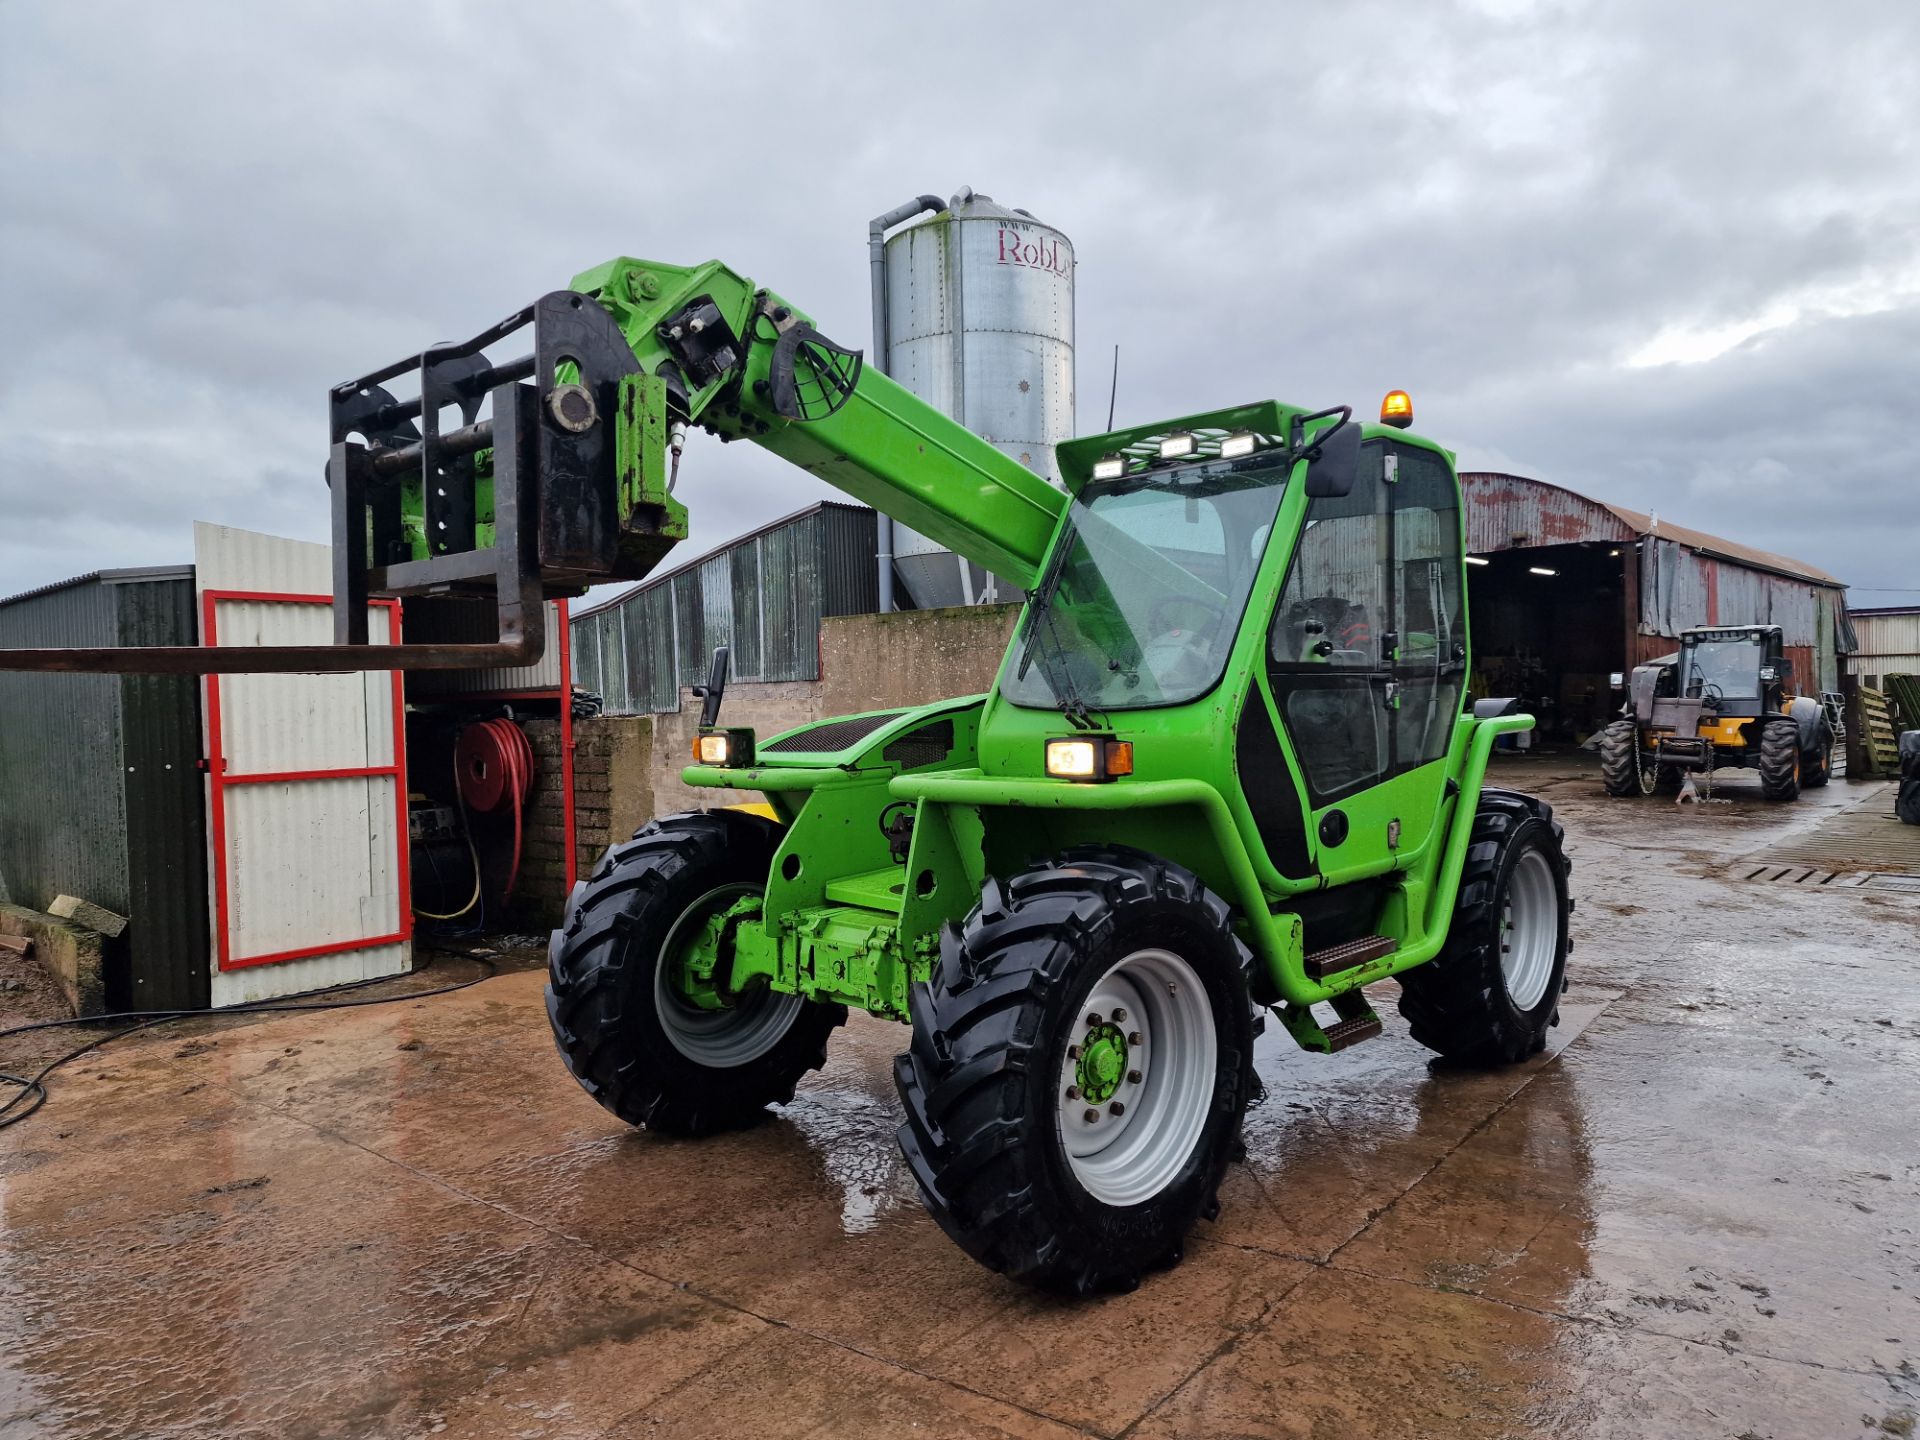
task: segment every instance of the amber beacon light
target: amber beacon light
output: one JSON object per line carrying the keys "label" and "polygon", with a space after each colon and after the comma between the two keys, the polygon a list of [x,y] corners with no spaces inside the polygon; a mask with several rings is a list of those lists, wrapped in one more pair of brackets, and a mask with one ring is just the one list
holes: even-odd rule
{"label": "amber beacon light", "polygon": [[1409,394],[1403,390],[1392,390],[1385,395],[1381,406],[1380,419],[1382,423],[1400,428],[1409,428],[1413,419],[1413,405]]}

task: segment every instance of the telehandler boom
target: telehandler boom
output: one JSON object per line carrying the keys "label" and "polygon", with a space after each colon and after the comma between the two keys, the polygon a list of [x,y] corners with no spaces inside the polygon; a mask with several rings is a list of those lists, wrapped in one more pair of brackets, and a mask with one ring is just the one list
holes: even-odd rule
{"label": "telehandler boom", "polygon": [[[1476,1064],[1516,1062],[1541,1049],[1564,985],[1570,903],[1560,828],[1543,802],[1482,785],[1494,738],[1534,723],[1506,701],[1471,702],[1460,493],[1450,454],[1419,436],[1397,391],[1381,425],[1265,400],[1062,444],[1063,493],[822,336],[802,310],[717,263],[685,268],[625,258],[599,266],[462,345],[439,346],[331,391],[336,646],[289,649],[0,653],[0,668],[151,670],[338,669],[524,663],[539,652],[541,599],[648,573],[687,531],[674,483],[690,427],[763,446],[1027,590],[1028,601],[991,693],[837,719],[768,737],[721,724],[724,658],[718,658],[688,783],[762,794],[776,819],[722,807],[660,819],[606,853],[552,935],[547,1007],[562,1058],[588,1094],[626,1122],[693,1135],[750,1123],[792,1093],[852,1008],[912,1025],[896,1065],[902,1150],[935,1220],[981,1263],[1041,1287],[1077,1292],[1124,1286],[1176,1259],[1195,1220],[1211,1216],[1256,1083],[1252,1043],[1270,1009],[1302,1048],[1330,1053],[1381,1031],[1364,986],[1392,976],[1416,1040]],[[483,646],[367,646],[367,597],[493,596],[500,636]],[[532,354],[501,363],[484,353],[530,327]],[[397,400],[387,386],[412,369],[419,395]]]}

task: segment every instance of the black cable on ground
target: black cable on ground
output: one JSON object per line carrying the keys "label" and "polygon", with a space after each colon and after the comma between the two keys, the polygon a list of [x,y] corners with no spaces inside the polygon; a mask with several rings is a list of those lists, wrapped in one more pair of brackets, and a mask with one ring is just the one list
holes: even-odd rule
{"label": "black cable on ground", "polygon": [[[0,1082],[17,1086],[17,1094],[0,1106],[0,1130],[19,1123],[43,1108],[48,1096],[45,1081],[50,1074],[76,1059],[115,1040],[162,1025],[193,1019],[216,1019],[237,1015],[343,1009],[415,1000],[453,993],[475,985],[498,974],[498,968],[489,958],[464,956],[483,968],[481,974],[453,984],[369,998],[282,1002],[255,1002],[222,1008],[149,1012],[120,1012],[36,1022],[0,1030],[0,1040],[30,1032],[83,1026],[92,1027],[126,1021],[137,1022],[86,1043],[57,1057],[30,1078],[0,1072]],[[337,990],[354,990],[390,981],[398,977],[382,976],[333,987]]]}

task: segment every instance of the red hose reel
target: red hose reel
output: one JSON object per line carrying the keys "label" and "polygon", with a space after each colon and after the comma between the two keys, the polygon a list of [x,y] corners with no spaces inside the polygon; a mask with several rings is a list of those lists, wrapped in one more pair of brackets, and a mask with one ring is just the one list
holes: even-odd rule
{"label": "red hose reel", "polygon": [[512,860],[502,900],[512,897],[521,860],[525,804],[530,793],[534,770],[534,754],[523,730],[510,719],[499,717],[468,725],[460,732],[455,745],[455,771],[461,802],[471,811],[492,814],[511,806],[513,817],[513,845]]}

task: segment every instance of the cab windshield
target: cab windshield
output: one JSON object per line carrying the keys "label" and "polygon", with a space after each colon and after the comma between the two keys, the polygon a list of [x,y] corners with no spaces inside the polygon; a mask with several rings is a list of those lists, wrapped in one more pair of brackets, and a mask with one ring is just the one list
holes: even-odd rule
{"label": "cab windshield", "polygon": [[1288,465],[1271,459],[1205,463],[1087,486],[1071,506],[1068,531],[1049,573],[1034,592],[1001,684],[1002,694],[1018,705],[1075,711],[1147,708],[1186,702],[1214,687],[1224,670],[1279,504]]}
{"label": "cab windshield", "polygon": [[1702,640],[1687,649],[1683,671],[1683,694],[1690,697],[1705,696],[1720,700],[1754,700],[1760,698],[1759,690],[1762,649],[1759,640]]}

